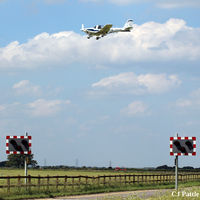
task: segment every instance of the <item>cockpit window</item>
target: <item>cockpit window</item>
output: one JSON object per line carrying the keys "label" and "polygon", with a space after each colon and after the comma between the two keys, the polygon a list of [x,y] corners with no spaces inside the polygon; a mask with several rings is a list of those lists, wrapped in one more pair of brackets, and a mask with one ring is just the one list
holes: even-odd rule
{"label": "cockpit window", "polygon": [[96,29],[101,29],[103,27],[101,25],[97,25],[93,27]]}

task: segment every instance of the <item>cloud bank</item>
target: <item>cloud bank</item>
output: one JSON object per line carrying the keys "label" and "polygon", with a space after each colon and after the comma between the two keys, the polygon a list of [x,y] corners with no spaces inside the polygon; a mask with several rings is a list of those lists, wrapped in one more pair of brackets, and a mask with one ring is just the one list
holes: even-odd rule
{"label": "cloud bank", "polygon": [[117,75],[104,78],[97,82],[92,84],[93,92],[93,94],[97,93],[106,94],[133,94],[137,95],[148,94],[157,94],[166,92],[174,88],[179,86],[181,84],[181,80],[175,75],[157,74],[145,74],[137,75],[132,72],[128,72],[126,73],[122,73]]}
{"label": "cloud bank", "polygon": [[123,5],[147,3],[151,3],[158,7],[170,9],[171,8],[175,8],[192,7],[200,7],[200,3],[199,0],[166,0],[162,1],[158,0],[80,0],[83,2],[91,2],[95,3],[106,2],[118,5]]}
{"label": "cloud bank", "polygon": [[80,63],[97,65],[141,62],[154,61],[152,62],[165,61],[192,61],[200,60],[200,28],[193,28],[187,26],[184,20],[178,19],[170,19],[163,24],[152,22],[148,22],[139,26],[140,25],[135,25],[135,29],[130,33],[125,33],[111,34],[97,41],[92,37],[89,41],[85,36],[69,31],[56,33],[51,35],[47,33],[42,33],[29,40],[25,43],[20,44],[18,41],[14,41],[4,47],[0,47],[0,69],[24,68],[28,69],[50,67],[68,66],[73,63]]}
{"label": "cloud bank", "polygon": [[36,116],[34,117],[41,116],[50,116],[55,114],[60,111],[63,107],[64,106],[70,104],[70,101],[68,100],[53,100],[37,99],[39,100],[35,100],[35,101],[28,104],[27,105],[28,109],[32,116]]}

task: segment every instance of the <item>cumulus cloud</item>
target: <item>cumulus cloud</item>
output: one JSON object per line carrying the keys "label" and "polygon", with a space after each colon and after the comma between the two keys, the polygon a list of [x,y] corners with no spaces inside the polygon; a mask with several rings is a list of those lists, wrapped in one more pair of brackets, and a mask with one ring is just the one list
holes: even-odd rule
{"label": "cumulus cloud", "polygon": [[121,73],[117,75],[104,78],[97,82],[92,84],[92,86],[94,90],[93,92],[94,94],[100,92],[106,94],[121,93],[138,94],[153,93],[151,94],[161,93],[165,92],[178,86],[181,84],[181,80],[175,75],[157,74],[146,74],[136,75],[136,74],[132,72],[128,72],[126,73]]}
{"label": "cumulus cloud", "polygon": [[50,116],[55,114],[60,111],[61,111],[62,107],[67,105],[71,103],[70,102],[69,100],[63,101],[65,100],[51,100],[39,99],[35,101],[28,104],[27,105],[28,109],[32,116]]}
{"label": "cumulus cloud", "polygon": [[20,44],[17,40],[0,49],[0,68],[25,68],[48,67],[52,67],[67,66],[74,63],[92,64],[102,66],[110,64],[114,64],[151,61],[181,61],[200,60],[200,28],[187,27],[185,21],[180,19],[169,19],[166,23],[162,24],[154,22],[148,22],[139,26],[140,25],[135,25],[135,29],[129,33],[125,33],[111,34],[97,41],[93,38],[89,40],[84,36],[75,33],[71,31],[61,32],[53,34],[42,33],[29,40],[26,43]]}
{"label": "cumulus cloud", "polygon": [[133,102],[128,105],[128,106],[124,108],[120,111],[122,115],[123,114],[124,114],[132,116],[140,114],[144,114],[147,110],[147,107],[143,102],[139,101],[133,101]]}
{"label": "cumulus cloud", "polygon": [[14,84],[12,88],[13,88],[13,89],[16,93],[18,95],[40,95],[41,93],[41,91],[40,86],[34,85],[28,80],[23,80],[19,82]]}
{"label": "cumulus cloud", "polygon": [[200,3],[199,0],[166,0],[163,1],[159,0],[82,0],[80,1],[87,2],[107,2],[118,5],[127,5],[132,4],[151,3],[159,7],[164,8],[168,8],[166,9],[173,8],[192,7],[200,7]]}
{"label": "cumulus cloud", "polygon": [[185,0],[171,0],[159,1],[157,0],[156,3],[157,6],[163,8],[171,9],[172,8],[176,8],[191,7],[200,7],[200,1],[198,0],[189,0],[191,1]]}
{"label": "cumulus cloud", "polygon": [[188,98],[185,98],[179,99],[176,101],[176,105],[179,107],[186,108],[200,108],[200,88],[194,91],[189,94]]}
{"label": "cumulus cloud", "polygon": [[71,101],[69,100],[62,100],[56,99],[50,100],[42,99],[38,99],[34,101],[29,103],[21,103],[17,102],[5,104],[0,104],[0,114],[2,115],[11,116],[18,116],[24,114],[29,116],[38,117],[45,117],[52,116],[60,112],[67,107],[67,105],[71,104]]}

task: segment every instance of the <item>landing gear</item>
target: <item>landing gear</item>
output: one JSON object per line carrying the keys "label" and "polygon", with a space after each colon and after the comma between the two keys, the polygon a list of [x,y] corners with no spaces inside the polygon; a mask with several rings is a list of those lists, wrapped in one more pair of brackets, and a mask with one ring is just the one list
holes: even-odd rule
{"label": "landing gear", "polygon": [[99,40],[100,38],[101,37],[96,37],[96,40]]}
{"label": "landing gear", "polygon": [[88,36],[87,39],[90,39],[92,37]]}

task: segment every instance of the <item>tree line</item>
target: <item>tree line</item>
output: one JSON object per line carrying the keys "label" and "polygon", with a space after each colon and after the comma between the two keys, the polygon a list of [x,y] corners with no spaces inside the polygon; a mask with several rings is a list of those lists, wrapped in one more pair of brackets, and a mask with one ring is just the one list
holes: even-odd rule
{"label": "tree line", "polygon": [[[110,167],[112,166],[106,167],[89,167],[85,166],[79,167],[62,165],[50,166],[39,166],[36,160],[32,159],[34,158],[34,155],[32,154],[28,155],[20,154],[11,154],[9,155],[8,156],[6,161],[4,161],[0,162],[0,167],[7,167],[20,168],[24,168],[25,163],[25,159],[26,159],[28,166],[32,168],[54,169],[62,169],[69,170],[67,169],[86,170],[114,170],[115,168]],[[173,171],[175,168],[175,166],[171,167],[171,166],[164,165],[153,168],[139,168],[141,169],[133,168],[126,168],[127,170],[132,171],[140,170],[145,171],[155,171],[159,170],[164,171]],[[200,171],[200,168],[195,168],[191,166],[186,166],[178,169],[185,170],[196,171]]]}
{"label": "tree line", "polygon": [[38,166],[38,165],[37,161],[33,159],[34,155],[32,154],[28,155],[20,154],[10,154],[9,156],[8,154],[7,161],[4,161],[0,162],[0,167],[9,167],[20,168],[24,168],[25,162],[25,158],[27,162],[27,165],[33,168],[37,168]]}

